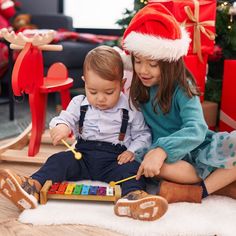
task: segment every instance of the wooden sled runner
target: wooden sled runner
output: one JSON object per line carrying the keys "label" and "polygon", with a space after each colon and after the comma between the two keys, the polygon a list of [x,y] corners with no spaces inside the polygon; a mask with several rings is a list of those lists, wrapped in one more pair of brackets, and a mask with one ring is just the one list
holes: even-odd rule
{"label": "wooden sled runner", "polygon": [[[32,157],[28,155],[29,142],[30,142],[32,127],[32,122],[25,130],[25,131],[15,138],[6,144],[0,146],[0,160],[5,161],[14,162],[35,163],[41,164],[45,162],[49,156],[53,155],[55,153],[66,150],[66,147],[64,145],[60,145],[54,146],[52,144],[48,129],[47,131],[46,129],[42,135],[39,152],[34,156]],[[65,141],[72,145],[73,144],[75,140],[73,138],[69,138]]]}

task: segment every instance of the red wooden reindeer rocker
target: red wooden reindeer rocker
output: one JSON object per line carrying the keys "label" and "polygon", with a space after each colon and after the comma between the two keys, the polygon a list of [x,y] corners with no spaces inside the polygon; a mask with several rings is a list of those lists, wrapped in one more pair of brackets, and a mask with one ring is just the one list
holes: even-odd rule
{"label": "red wooden reindeer rocker", "polygon": [[32,125],[31,136],[28,151],[28,156],[35,156],[39,151],[41,141],[41,137],[45,127],[45,122],[47,99],[48,93],[55,92],[60,92],[62,104],[62,108],[65,109],[70,101],[70,97],[69,88],[73,85],[73,80],[68,77],[68,71],[64,64],[60,63],[55,63],[49,68],[46,78],[43,74],[43,61],[42,50],[53,51],[58,51],[62,50],[62,45],[48,45],[53,39],[54,35],[54,31],[50,31],[42,35],[36,34],[31,37],[27,37],[21,33],[16,35],[14,31],[9,33],[7,29],[2,29],[0,33],[5,39],[11,43],[11,49],[16,49],[21,51],[16,60],[12,74],[12,85],[14,96],[22,96],[24,93],[29,95],[29,102],[32,119]]}

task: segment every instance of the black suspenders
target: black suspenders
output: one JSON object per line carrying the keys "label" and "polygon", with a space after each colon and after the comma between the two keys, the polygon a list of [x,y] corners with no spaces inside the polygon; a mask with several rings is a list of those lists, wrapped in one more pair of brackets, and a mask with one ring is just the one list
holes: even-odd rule
{"label": "black suspenders", "polygon": [[89,105],[83,105],[85,106],[81,106],[80,109],[80,113],[79,128],[79,133],[82,134],[83,125],[86,112],[87,112],[88,106]]}
{"label": "black suspenders", "polygon": [[[124,109],[122,109],[123,113],[122,120],[121,129],[120,127],[119,141],[123,141],[125,137],[125,134],[127,129],[129,118],[128,110]],[[85,105],[80,107],[80,112],[79,129],[79,133],[82,134],[84,120],[88,107],[88,105]]]}
{"label": "black suspenders", "polygon": [[119,141],[123,141],[125,137],[126,132],[128,124],[129,117],[128,110],[124,109],[121,109],[123,110],[122,122],[119,136]]}

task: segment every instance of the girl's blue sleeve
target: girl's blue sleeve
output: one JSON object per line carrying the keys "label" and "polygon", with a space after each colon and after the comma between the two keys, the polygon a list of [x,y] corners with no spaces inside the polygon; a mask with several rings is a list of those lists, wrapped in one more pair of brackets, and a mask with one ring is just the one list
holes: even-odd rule
{"label": "girl's blue sleeve", "polygon": [[171,163],[175,162],[183,158],[186,154],[190,152],[200,145],[205,139],[208,128],[205,121],[203,114],[202,108],[198,97],[196,96],[190,98],[185,95],[183,91],[179,90],[174,99],[175,99],[174,103],[175,103],[174,107],[179,110],[179,114],[182,124],[179,130],[175,132],[168,136],[164,137],[158,138],[156,142],[152,144],[151,149],[158,147],[164,149],[167,154],[166,162]]}

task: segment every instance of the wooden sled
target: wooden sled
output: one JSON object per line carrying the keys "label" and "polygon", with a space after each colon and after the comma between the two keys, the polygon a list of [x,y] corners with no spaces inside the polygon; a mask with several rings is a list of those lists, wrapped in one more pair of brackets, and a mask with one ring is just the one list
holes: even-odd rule
{"label": "wooden sled", "polygon": [[[51,140],[48,129],[47,131],[46,129],[42,136],[41,141],[40,149],[38,153],[34,156],[28,156],[28,151],[32,128],[32,124],[30,124],[25,130],[25,131],[15,138],[14,138],[8,143],[1,146],[0,147],[0,161],[20,162],[31,163],[36,163],[41,164],[45,162],[49,156],[53,155],[53,154],[61,151],[65,151],[67,148],[63,145],[61,145],[53,146]],[[71,145],[75,142],[74,138],[68,138],[66,141]]]}
{"label": "wooden sled", "polygon": [[48,93],[59,92],[61,97],[61,104],[63,109],[65,110],[71,99],[69,89],[73,84],[73,79],[68,77],[68,72],[66,66],[60,62],[52,64],[44,78],[43,57],[42,50],[53,51],[58,51],[62,50],[62,46],[49,44],[53,39],[55,33],[52,31],[42,35],[36,34],[31,37],[27,37],[21,33],[16,34],[5,29],[1,29],[0,33],[7,41],[11,43],[10,46],[13,49],[21,50],[14,65],[12,73],[12,88],[15,96],[21,96],[28,93],[32,124],[28,126],[26,130],[20,135],[7,144],[0,147],[0,160],[23,162],[42,163],[51,155],[59,151],[65,150],[64,146],[54,147],[49,141],[43,143],[44,136],[47,99]]}

